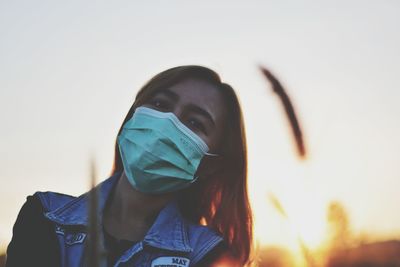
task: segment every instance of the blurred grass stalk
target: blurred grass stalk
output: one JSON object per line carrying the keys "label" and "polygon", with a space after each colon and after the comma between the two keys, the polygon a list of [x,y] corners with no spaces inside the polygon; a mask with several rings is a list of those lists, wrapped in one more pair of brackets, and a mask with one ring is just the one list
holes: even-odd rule
{"label": "blurred grass stalk", "polygon": [[[298,232],[296,232],[296,236],[298,244],[300,248],[301,253],[308,267],[315,267],[316,265],[315,260],[311,251],[305,243]],[[268,195],[268,199],[271,204],[272,204],[273,208],[277,211],[279,215],[285,219],[290,225],[291,223],[290,219],[289,217],[283,206],[279,200],[273,193],[269,193]]]}
{"label": "blurred grass stalk", "polygon": [[98,187],[96,187],[97,179],[97,174],[95,160],[93,157],[90,161],[90,185],[91,189],[89,195],[89,218],[88,241],[87,250],[88,252],[87,257],[88,255],[87,262],[89,267],[100,267],[100,258],[99,229],[99,225],[98,220],[99,222],[98,204],[99,196]]}
{"label": "blurred grass stalk", "polygon": [[[286,91],[277,78],[266,68],[262,66],[258,66],[260,70],[264,76],[270,83],[272,87],[273,92],[277,94],[282,104],[292,130],[293,135],[296,145],[297,149],[297,153],[300,159],[306,159],[306,150],[304,142],[302,130],[299,122],[294,108],[291,100]],[[299,233],[296,233],[297,241],[301,250],[302,255],[305,261],[309,267],[313,267],[316,266],[315,261],[311,252],[301,237]],[[289,224],[291,223],[288,215],[278,198],[274,195],[271,192],[268,196],[269,201],[275,209]]]}
{"label": "blurred grass stalk", "polygon": [[288,95],[278,79],[266,68],[262,66],[258,66],[260,70],[264,76],[270,83],[272,87],[274,93],[276,93],[281,101],[293,133],[293,134],[297,148],[297,153],[300,159],[306,159],[306,150],[304,142],[302,130],[300,125],[294,108],[289,96]]}

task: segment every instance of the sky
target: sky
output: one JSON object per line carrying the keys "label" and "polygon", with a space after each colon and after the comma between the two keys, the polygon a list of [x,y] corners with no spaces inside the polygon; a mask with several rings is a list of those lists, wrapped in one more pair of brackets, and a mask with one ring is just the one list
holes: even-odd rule
{"label": "sky", "polygon": [[[400,160],[398,156],[400,128],[400,89],[400,34],[398,30],[400,3],[394,0],[368,1],[176,1],[31,1],[0,1],[0,165],[0,246],[6,246],[12,236],[12,226],[26,197],[37,191],[55,191],[79,196],[89,188],[89,160],[96,159],[100,182],[108,177],[112,164],[114,143],[118,129],[138,90],[146,81],[159,72],[178,65],[195,64],[207,66],[217,71],[223,79],[234,87],[241,101],[245,118],[249,155],[249,189],[256,220],[255,235],[261,244],[291,246],[298,235],[302,236],[310,246],[318,245],[324,238],[326,223],[326,209],[331,201],[340,201],[348,212],[352,229],[356,233],[368,233],[378,238],[400,239]],[[308,155],[304,162],[297,158],[292,136],[280,103],[258,69],[259,64],[269,68],[280,80],[292,98],[304,131]],[[280,217],[267,199],[271,194],[279,198],[290,219]]]}

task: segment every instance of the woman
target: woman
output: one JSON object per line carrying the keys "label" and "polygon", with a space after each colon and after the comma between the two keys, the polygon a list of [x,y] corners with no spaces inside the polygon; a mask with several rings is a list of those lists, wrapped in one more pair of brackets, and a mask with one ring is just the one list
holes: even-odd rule
{"label": "woman", "polygon": [[[246,146],[243,120],[239,103],[233,90],[228,84],[222,83],[215,71],[199,66],[182,66],[166,70],[155,76],[140,90],[119,131],[115,148],[115,157],[111,177],[96,187],[100,193],[98,205],[100,226],[99,239],[101,253],[100,266],[206,266],[242,266],[249,263],[252,239],[252,217],[247,193],[246,172]],[[38,192],[27,200],[21,210],[13,229],[13,238],[8,248],[7,266],[61,266],[79,266],[87,264],[90,260],[85,245],[90,237],[86,230],[89,223],[88,214],[88,193],[76,198],[56,193]]]}

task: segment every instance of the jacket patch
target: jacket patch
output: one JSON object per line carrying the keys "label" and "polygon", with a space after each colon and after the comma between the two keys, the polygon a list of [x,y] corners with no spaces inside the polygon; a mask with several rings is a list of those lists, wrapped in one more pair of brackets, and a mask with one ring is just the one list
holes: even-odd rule
{"label": "jacket patch", "polygon": [[57,234],[64,235],[65,231],[64,229],[57,225],[55,228],[55,231]]}
{"label": "jacket patch", "polygon": [[190,260],[186,258],[182,257],[161,257],[154,259],[152,262],[151,267],[188,267],[190,262]]}
{"label": "jacket patch", "polygon": [[77,244],[79,243],[83,243],[84,239],[85,239],[86,235],[85,233],[78,233],[76,234],[71,234],[66,236],[65,239],[65,243],[69,245]]}

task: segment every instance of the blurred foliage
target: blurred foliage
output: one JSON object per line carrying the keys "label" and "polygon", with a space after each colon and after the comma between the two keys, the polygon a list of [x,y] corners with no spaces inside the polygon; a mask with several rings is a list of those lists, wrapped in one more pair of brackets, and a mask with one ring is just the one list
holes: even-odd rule
{"label": "blurred foliage", "polygon": [[330,248],[333,251],[340,249],[345,249],[349,247],[352,239],[349,220],[349,217],[346,210],[343,205],[339,202],[330,202],[330,204],[328,207],[327,214],[328,228],[329,226],[328,232]]}
{"label": "blurred foliage", "polygon": [[292,255],[290,251],[284,248],[278,247],[266,247],[259,250],[258,265],[260,267],[290,267],[295,265],[294,260]]}
{"label": "blurred foliage", "polygon": [[392,240],[393,241],[376,242],[368,244],[364,244],[356,247],[341,250],[337,250],[331,254],[329,259],[327,263],[327,267],[367,267],[372,266],[381,267],[395,267],[400,266],[400,241]]}
{"label": "blurred foliage", "polygon": [[[349,215],[343,204],[337,201],[333,201],[328,205],[326,213],[327,222],[326,243],[317,250],[309,250],[302,241],[300,243],[307,252],[302,254],[304,258],[304,264],[299,265],[291,251],[280,247],[264,247],[259,250],[257,259],[258,267],[277,267],[299,266],[343,267],[400,267],[400,241],[396,240],[390,240],[378,242],[373,242],[371,236],[367,233],[356,234],[352,232]],[[287,218],[287,215],[278,198],[272,194],[267,198],[282,217]]]}
{"label": "blurred foliage", "polygon": [[0,255],[0,267],[4,267],[5,265],[6,255],[7,254],[3,253],[1,254]]}

